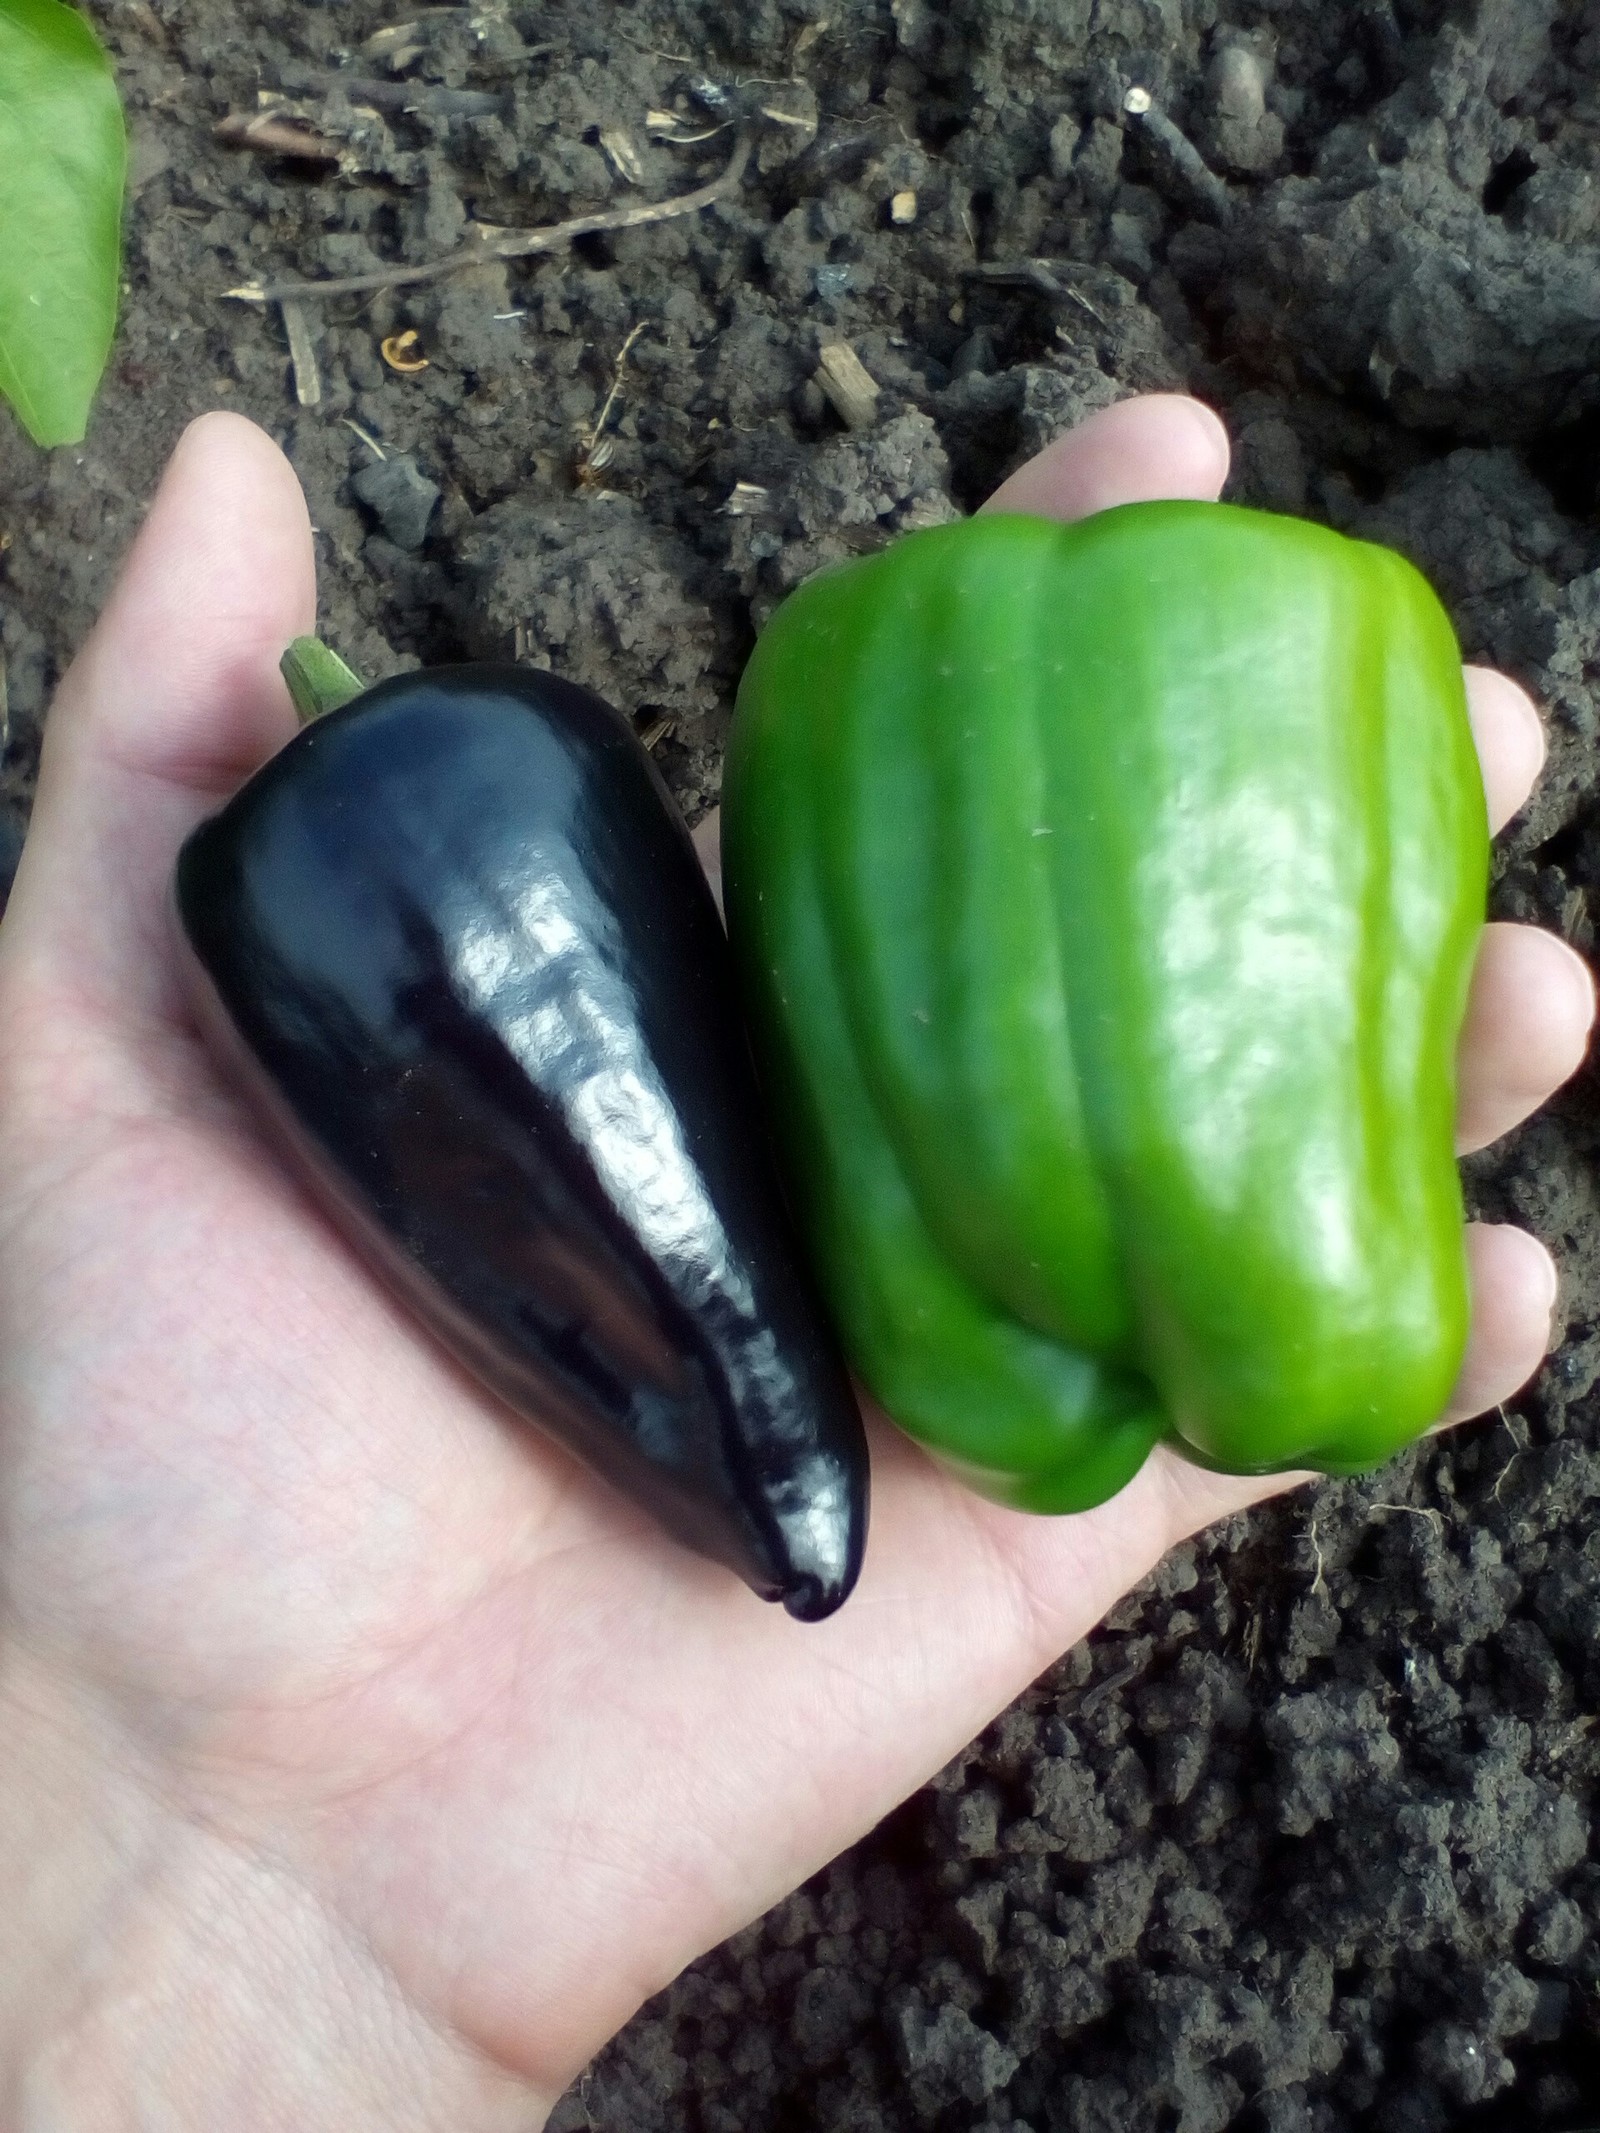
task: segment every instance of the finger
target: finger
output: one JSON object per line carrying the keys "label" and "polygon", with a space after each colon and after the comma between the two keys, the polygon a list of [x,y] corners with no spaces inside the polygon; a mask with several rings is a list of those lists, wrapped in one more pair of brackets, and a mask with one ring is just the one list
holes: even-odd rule
{"label": "finger", "polygon": [[[1184,498],[1214,501],[1219,497],[1229,469],[1229,441],[1220,416],[1185,394],[1151,394],[1129,398],[1095,414],[1059,438],[1008,478],[981,508],[985,511],[1011,511],[1071,520],[1108,507],[1136,501]],[[696,828],[695,844],[720,902],[719,810],[713,810]]]}
{"label": "finger", "polygon": [[193,423],[182,436],[102,617],[63,682],[51,719],[53,757],[44,774],[71,778],[111,767],[199,792],[207,798],[230,788],[293,730],[292,710],[275,668],[287,640],[314,622],[314,563],[306,504],[292,467],[264,431],[238,415],[216,412]]}
{"label": "finger", "polygon": [[[1557,1270],[1545,1247],[1525,1231],[1509,1225],[1472,1224],[1466,1234],[1473,1313],[1467,1351],[1451,1400],[1435,1429],[1442,1430],[1494,1408],[1512,1396],[1538,1370],[1549,1348],[1553,1309],[1558,1292]],[[1202,1468],[1184,1458],[1179,1447],[1158,1445],[1141,1478],[1157,1486],[1167,1547],[1211,1524],[1318,1477],[1301,1471],[1236,1477]]]}
{"label": "finger", "polygon": [[1185,1457],[1177,1446],[1157,1445],[1149,1463],[1157,1466],[1168,1546],[1174,1546],[1210,1525],[1318,1478],[1312,1471],[1296,1470],[1260,1475],[1232,1475],[1204,1468]]}
{"label": "finger", "polygon": [[1471,1224],[1466,1233],[1472,1300],[1472,1326],[1464,1364],[1442,1421],[1445,1426],[1484,1412],[1510,1398],[1538,1369],[1548,1350],[1558,1286],[1557,1270],[1546,1248],[1527,1232],[1510,1225]]}
{"label": "finger", "polygon": [[1508,676],[1492,669],[1468,665],[1465,670],[1468,709],[1482,766],[1491,830],[1498,831],[1526,801],[1542,769],[1547,752],[1543,723],[1530,696]]}
{"label": "finger", "polygon": [[1227,432],[1219,416],[1198,401],[1179,394],[1154,394],[1127,399],[1099,412],[1057,440],[1008,478],[982,508],[986,511],[1022,512],[1069,520],[1129,502],[1171,499],[1217,500],[1227,477],[1230,459]]}
{"label": "finger", "polygon": [[181,440],[101,618],[64,679],[49,717],[33,821],[6,922],[7,955],[41,972],[69,973],[78,990],[108,1012],[149,1007],[166,991],[165,887],[178,843],[189,827],[293,731],[293,713],[275,664],[286,643],[314,620],[314,563],[305,504],[293,471],[266,433],[236,415],[215,413],[190,426]]}
{"label": "finger", "polygon": [[1585,1055],[1595,1014],[1595,984],[1586,963],[1556,935],[1528,925],[1494,923],[1484,929],[1460,1042],[1457,1147],[1464,1153],[1488,1144],[1527,1117],[1576,1071]]}
{"label": "finger", "polygon": [[720,841],[720,808],[714,808],[701,820],[692,833],[693,844],[720,911],[723,907]]}

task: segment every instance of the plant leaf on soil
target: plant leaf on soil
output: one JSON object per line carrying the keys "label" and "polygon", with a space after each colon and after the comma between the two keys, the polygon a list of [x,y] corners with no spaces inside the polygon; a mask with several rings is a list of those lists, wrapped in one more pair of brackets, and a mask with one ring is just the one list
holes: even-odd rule
{"label": "plant leaf on soil", "polygon": [[120,224],[126,161],[125,127],[111,66],[86,20],[62,0],[0,0],[0,390],[36,442],[45,446],[79,441],[109,350],[117,306]]}

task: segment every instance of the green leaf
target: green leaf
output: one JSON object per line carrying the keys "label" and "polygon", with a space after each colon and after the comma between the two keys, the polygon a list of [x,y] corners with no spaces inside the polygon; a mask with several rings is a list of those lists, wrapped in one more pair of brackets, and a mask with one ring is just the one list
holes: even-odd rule
{"label": "green leaf", "polygon": [[121,109],[110,64],[85,19],[60,0],[0,0],[0,389],[36,442],[48,446],[80,440],[111,343],[116,313],[126,143]]}

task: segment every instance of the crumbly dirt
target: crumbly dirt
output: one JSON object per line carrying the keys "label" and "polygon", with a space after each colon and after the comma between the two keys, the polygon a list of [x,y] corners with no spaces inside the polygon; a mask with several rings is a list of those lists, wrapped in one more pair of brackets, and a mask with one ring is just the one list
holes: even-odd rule
{"label": "crumbly dirt", "polygon": [[[135,132],[125,318],[88,443],[44,459],[0,419],[0,644],[9,685],[0,860],[15,854],[51,685],[88,625],[182,422],[210,405],[244,408],[283,441],[313,502],[328,635],[370,675],[469,653],[525,657],[593,684],[634,712],[691,818],[715,800],[732,685],[774,600],[819,564],[972,506],[1010,465],[1124,391],[1183,382],[1225,410],[1239,446],[1235,496],[1393,541],[1429,571],[1469,649],[1525,678],[1549,709],[1551,763],[1538,797],[1500,841],[1494,907],[1591,947],[1600,851],[1595,762],[1600,615],[1600,4],[1587,0],[505,0],[406,15],[375,0],[101,0]],[[1317,2133],[1576,2128],[1600,2120],[1600,1864],[1589,1857],[1600,1687],[1600,1220],[1595,1079],[1587,1072],[1538,1119],[1468,1169],[1477,1209],[1534,1228],[1563,1263],[1565,1336],[1539,1381],[1507,1411],[1361,1481],[1328,1484],[1185,1547],[925,1792],[778,1910],[703,1961],[641,2014],[559,2106],[555,2126],[649,2133]],[[448,252],[468,219],[527,225],[688,189],[721,167],[737,119],[766,105],[755,168],[735,195],[702,214],[411,290],[308,307],[321,403],[297,405],[280,317],[222,299],[252,275],[346,274]],[[271,91],[342,151],[335,167],[220,146],[211,128]],[[815,381],[821,345],[844,338],[880,387],[869,425],[846,429]]]}

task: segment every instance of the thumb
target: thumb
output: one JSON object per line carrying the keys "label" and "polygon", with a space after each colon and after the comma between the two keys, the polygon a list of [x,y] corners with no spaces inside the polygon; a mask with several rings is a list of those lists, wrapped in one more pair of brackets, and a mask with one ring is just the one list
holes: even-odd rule
{"label": "thumb", "polygon": [[314,561],[306,506],[293,470],[267,434],[235,414],[203,416],[184,433],[101,618],[62,682],[47,724],[36,805],[3,933],[6,968],[26,971],[58,997],[65,990],[98,1021],[135,1022],[171,1006],[172,978],[165,909],[170,868],[187,830],[294,731],[294,716],[275,664],[288,640],[312,627],[315,609]]}

